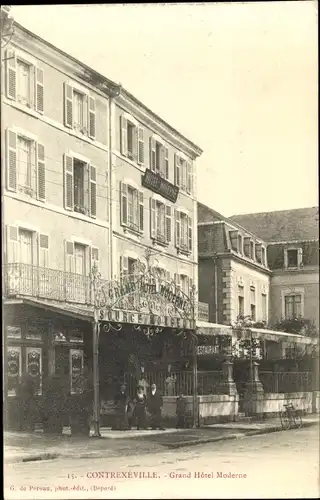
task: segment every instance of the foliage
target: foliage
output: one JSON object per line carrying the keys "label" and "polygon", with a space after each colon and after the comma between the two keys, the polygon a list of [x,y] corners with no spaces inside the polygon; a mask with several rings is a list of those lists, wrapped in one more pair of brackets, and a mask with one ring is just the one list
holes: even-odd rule
{"label": "foliage", "polygon": [[311,337],[315,337],[319,335],[314,324],[311,320],[303,318],[294,318],[286,319],[282,320],[275,325],[274,329],[278,331],[282,331],[287,333],[300,334]]}

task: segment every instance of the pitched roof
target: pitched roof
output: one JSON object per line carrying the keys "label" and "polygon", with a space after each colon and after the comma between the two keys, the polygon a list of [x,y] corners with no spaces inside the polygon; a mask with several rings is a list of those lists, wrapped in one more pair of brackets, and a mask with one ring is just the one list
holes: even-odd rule
{"label": "pitched roof", "polygon": [[231,216],[230,219],[245,227],[248,230],[267,242],[281,242],[315,240],[319,240],[319,211],[318,207],[305,208],[268,212],[237,215]]}

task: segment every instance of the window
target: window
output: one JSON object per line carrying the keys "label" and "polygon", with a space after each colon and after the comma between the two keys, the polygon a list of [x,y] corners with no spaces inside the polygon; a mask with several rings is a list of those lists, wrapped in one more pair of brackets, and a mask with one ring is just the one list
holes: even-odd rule
{"label": "window", "polygon": [[28,140],[23,137],[18,136],[18,142],[17,146],[18,150],[17,158],[18,162],[18,183],[19,189],[23,189],[27,191],[32,192],[32,184],[31,180],[32,172],[32,149],[33,141]]}
{"label": "window", "polygon": [[193,233],[192,229],[192,219],[186,214],[176,209],[175,212],[175,244],[176,248],[185,253],[190,253],[192,250],[192,237]]}
{"label": "window", "polygon": [[190,194],[191,194],[193,190],[192,173],[192,166],[191,162],[183,158],[179,154],[175,154],[175,179],[174,183],[182,190]]}
{"label": "window", "polygon": [[252,321],[256,321],[256,306],[255,293],[255,289],[252,285],[250,288],[250,311],[251,319]]}
{"label": "window", "polygon": [[239,285],[238,288],[238,316],[240,317],[244,317],[244,287]]}
{"label": "window", "polygon": [[150,197],[150,237],[159,243],[167,245],[171,242],[172,222],[172,207]]}
{"label": "window", "polygon": [[45,201],[46,192],[45,173],[45,150],[43,145],[28,137],[27,135],[17,134],[15,130],[8,129],[6,136],[6,168],[7,190],[14,192],[22,192],[31,196],[36,196],[38,200]]}
{"label": "window", "polygon": [[254,244],[251,240],[250,243],[250,258],[253,259],[255,258],[254,245]]}
{"label": "window", "polygon": [[96,167],[72,156],[65,154],[64,157],[64,191],[65,209],[94,217],[96,217],[97,191],[96,182]]}
{"label": "window", "polygon": [[255,257],[258,263],[263,263],[262,258],[262,245],[260,243],[256,243],[255,246]]}
{"label": "window", "polygon": [[26,371],[32,378],[35,385],[36,393],[41,396],[42,392],[42,349],[35,347],[26,347]]}
{"label": "window", "polygon": [[143,192],[128,184],[121,182],[120,185],[120,211],[121,225],[122,225],[132,230],[137,232],[142,233],[144,228],[144,197]]}
{"label": "window", "polygon": [[33,249],[33,232],[31,231],[26,230],[22,229],[19,229],[19,249],[20,263],[25,264],[27,264],[31,266],[34,264]]}
{"label": "window", "polygon": [[298,265],[298,252],[296,249],[292,249],[287,251],[288,263],[288,267],[297,267]]}
{"label": "window", "polygon": [[267,322],[268,317],[267,312],[267,296],[266,294],[262,294],[261,298],[262,312],[262,321]]}
{"label": "window", "polygon": [[168,152],[168,148],[154,138],[154,137],[150,137],[150,169],[154,172],[167,179],[169,178],[169,171]]}
{"label": "window", "polygon": [[287,295],[289,296],[285,296],[285,319],[289,319],[301,317],[302,313],[301,305],[302,301],[301,299],[301,295]]}
{"label": "window", "polygon": [[8,98],[15,101],[24,106],[34,109],[40,113],[43,113],[44,109],[44,77],[43,70],[27,60],[14,50],[8,49],[6,52],[5,60],[6,64],[6,94]]}
{"label": "window", "polygon": [[120,120],[120,140],[121,154],[138,163],[139,164],[144,164],[144,130],[141,126],[136,124],[134,119],[131,120],[127,117],[125,115],[121,115]]}
{"label": "window", "polygon": [[73,111],[74,109],[73,123],[75,130],[77,130],[81,132],[84,132],[84,100],[85,96],[79,92],[78,92],[74,90],[73,93]]}
{"label": "window", "polygon": [[17,59],[17,100],[21,103],[30,107],[31,103],[31,66],[23,61]]}
{"label": "window", "polygon": [[229,231],[230,242],[231,244],[231,249],[235,251],[238,251],[238,232],[236,231]]}
{"label": "window", "polygon": [[180,274],[176,273],[174,277],[175,285],[176,283],[177,288],[181,290],[185,295],[190,296],[192,295],[192,292],[193,280],[186,275],[184,274]]}
{"label": "window", "polygon": [[262,246],[261,253],[261,260],[263,265],[265,266],[267,265],[266,258],[266,249],[263,247]]}
{"label": "window", "polygon": [[76,131],[86,135],[91,139],[95,139],[96,133],[96,107],[95,98],[89,96],[85,89],[81,92],[71,84],[65,82],[64,87],[64,123],[66,127],[74,129]]}
{"label": "window", "polygon": [[243,249],[242,247],[243,243],[242,240],[242,236],[240,235],[238,235],[238,251],[241,255],[243,253]]}

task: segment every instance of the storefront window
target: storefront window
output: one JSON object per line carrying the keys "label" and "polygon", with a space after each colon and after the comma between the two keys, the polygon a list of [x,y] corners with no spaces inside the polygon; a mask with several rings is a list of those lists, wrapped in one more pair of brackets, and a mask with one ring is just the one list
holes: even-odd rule
{"label": "storefront window", "polygon": [[27,373],[33,378],[36,389],[36,394],[41,395],[42,393],[42,348],[26,347],[26,365],[27,363],[26,369]]}
{"label": "storefront window", "polygon": [[22,373],[21,358],[21,348],[14,346],[8,346],[7,351],[7,390],[9,396],[15,396],[17,392],[17,388],[19,383],[19,379]]}

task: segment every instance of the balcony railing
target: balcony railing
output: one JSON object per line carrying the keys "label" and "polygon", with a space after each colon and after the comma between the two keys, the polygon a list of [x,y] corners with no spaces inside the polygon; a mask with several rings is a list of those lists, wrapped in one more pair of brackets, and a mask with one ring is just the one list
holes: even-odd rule
{"label": "balcony railing", "polygon": [[4,285],[5,297],[26,296],[52,300],[85,304],[93,304],[93,295],[89,277],[74,273],[65,272],[59,270],[18,263],[4,265]]}
{"label": "balcony railing", "polygon": [[209,322],[209,304],[201,302],[198,302],[198,320],[200,321],[204,321]]}
{"label": "balcony railing", "polygon": [[308,392],[312,391],[312,372],[259,372],[260,380],[264,388],[265,393],[281,393],[304,392]]}

